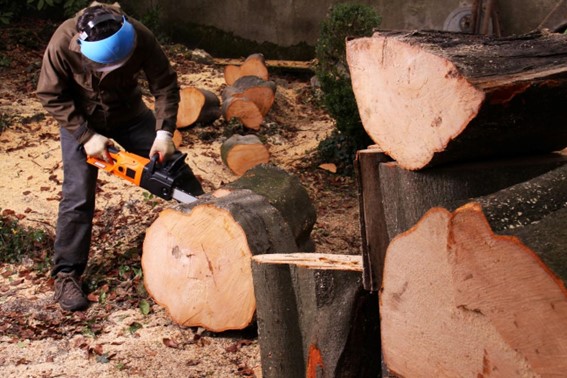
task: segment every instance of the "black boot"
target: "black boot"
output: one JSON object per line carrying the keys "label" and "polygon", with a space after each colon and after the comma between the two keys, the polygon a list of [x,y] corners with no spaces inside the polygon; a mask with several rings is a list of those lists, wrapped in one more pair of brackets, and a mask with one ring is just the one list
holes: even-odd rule
{"label": "black boot", "polygon": [[60,305],[63,310],[70,311],[77,311],[86,309],[90,303],[82,290],[79,282],[79,278],[73,273],[59,272],[55,278],[55,293],[54,298]]}

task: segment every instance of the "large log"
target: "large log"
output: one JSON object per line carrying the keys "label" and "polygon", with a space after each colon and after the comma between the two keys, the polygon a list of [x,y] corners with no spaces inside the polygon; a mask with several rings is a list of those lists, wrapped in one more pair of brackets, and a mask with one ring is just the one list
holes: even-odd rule
{"label": "large log", "polygon": [[567,167],[563,166],[538,177],[465,204],[452,213],[442,208],[433,208],[411,229],[395,238],[388,248],[384,270],[383,290],[380,295],[382,349],[387,367],[395,374],[403,376],[483,376],[496,374],[502,376],[564,376],[567,372],[567,268]]}
{"label": "large log", "polygon": [[366,377],[377,376],[380,369],[378,312],[377,295],[363,290],[361,279],[361,256],[330,254],[294,253],[290,254],[274,254],[253,256],[252,267],[257,305],[258,336],[262,362],[262,375],[267,378],[308,377]]}
{"label": "large log", "polygon": [[243,329],[251,324],[256,308],[254,296],[250,260],[253,255],[302,251],[311,245],[309,236],[316,219],[314,208],[305,190],[297,178],[278,168],[267,165],[260,165],[250,170],[238,180],[212,193],[200,196],[198,201],[188,204],[180,204],[163,211],[147,230],[143,247],[142,264],[145,287],[152,298],[166,309],[174,322],[187,326],[200,326],[215,332],[233,329]]}
{"label": "large log", "polygon": [[453,164],[417,171],[411,171],[401,168],[397,162],[389,161],[379,149],[359,150],[356,162],[359,184],[360,206],[361,212],[360,216],[365,272],[365,289],[370,290],[378,290],[381,286],[383,261],[387,246],[391,239],[412,227],[432,207],[443,207],[452,211],[472,198],[487,195],[535,177],[561,166],[567,164],[567,155],[558,153],[523,158],[505,159],[482,162]]}
{"label": "large log", "polygon": [[562,100],[567,94],[567,36],[555,33],[537,32],[525,35],[502,38],[447,32],[416,31],[412,32],[377,32],[371,37],[353,39],[347,42],[347,57],[353,88],[363,125],[368,134],[382,149],[405,169],[416,170],[429,166],[455,161],[478,160],[489,157],[522,155],[557,151],[567,146],[567,107],[563,106]]}

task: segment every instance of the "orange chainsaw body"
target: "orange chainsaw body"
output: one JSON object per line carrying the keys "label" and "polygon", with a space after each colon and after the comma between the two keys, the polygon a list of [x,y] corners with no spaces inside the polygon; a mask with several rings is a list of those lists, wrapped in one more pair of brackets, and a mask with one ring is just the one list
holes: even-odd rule
{"label": "orange chainsaw body", "polygon": [[112,164],[100,159],[90,156],[87,158],[87,162],[97,167],[135,184],[139,186],[141,182],[144,168],[150,161],[150,159],[128,152],[109,149],[109,153],[114,161]]}

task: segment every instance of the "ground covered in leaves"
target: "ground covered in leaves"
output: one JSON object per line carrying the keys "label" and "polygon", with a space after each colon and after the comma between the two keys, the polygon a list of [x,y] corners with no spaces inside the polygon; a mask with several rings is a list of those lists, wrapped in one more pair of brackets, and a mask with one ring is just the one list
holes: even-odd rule
{"label": "ground covered in leaves", "polygon": [[[5,377],[107,376],[178,377],[196,377],[261,376],[261,364],[255,327],[215,334],[197,327],[182,327],[172,322],[165,311],[151,300],[144,289],[140,258],[145,231],[168,203],[105,173],[100,173],[91,259],[83,281],[93,305],[85,312],[65,313],[52,300],[53,283],[49,278],[50,261],[62,176],[57,123],[45,113],[34,94],[44,49],[55,24],[31,20],[0,29],[0,165],[3,178],[0,182],[1,243],[9,248],[0,258],[0,376]],[[270,69],[271,79],[277,83],[276,100],[260,130],[255,132],[269,148],[272,163],[297,176],[308,191],[316,208],[318,220],[311,235],[319,253],[360,254],[360,238],[356,184],[353,178],[322,169],[314,158],[317,145],[331,133],[335,123],[319,106],[319,92],[310,85],[310,72],[293,72]],[[220,144],[231,135],[251,133],[236,121],[227,121],[221,118],[212,124],[196,126],[181,130],[181,150],[188,153],[188,162],[201,180],[206,191],[211,191],[237,178],[223,164],[220,157]],[[181,86],[199,87],[220,94],[224,86],[222,65],[198,61],[190,50],[178,45],[168,45],[166,49],[178,73]]]}

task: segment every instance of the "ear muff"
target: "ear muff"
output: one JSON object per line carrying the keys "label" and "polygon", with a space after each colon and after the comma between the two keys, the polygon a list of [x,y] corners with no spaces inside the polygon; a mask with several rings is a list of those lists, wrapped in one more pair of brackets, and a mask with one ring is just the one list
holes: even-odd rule
{"label": "ear muff", "polygon": [[[115,64],[127,58],[133,50],[135,43],[135,30],[132,24],[128,22],[125,16],[119,16],[106,14],[88,22],[89,30],[83,31],[80,35],[78,42],[81,48],[81,53],[90,60],[102,64]],[[121,28],[114,34],[104,39],[96,41],[87,41],[88,35],[88,31],[103,21],[115,20],[122,23]]]}

